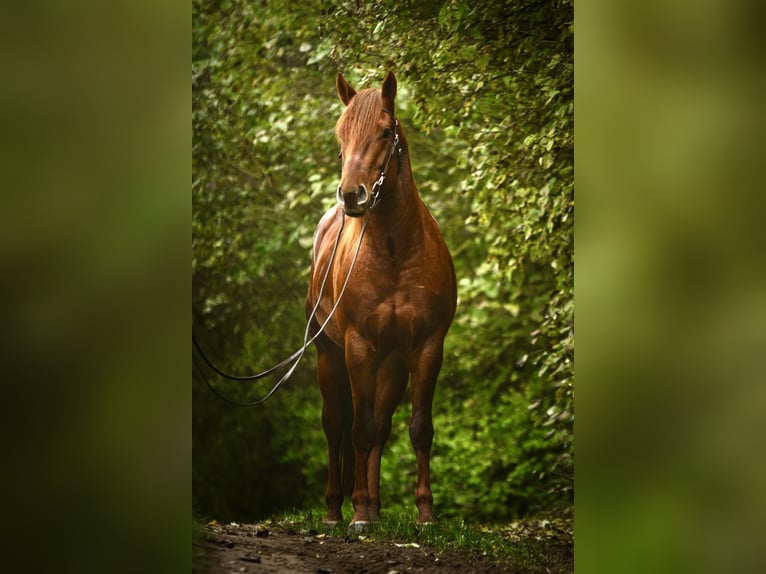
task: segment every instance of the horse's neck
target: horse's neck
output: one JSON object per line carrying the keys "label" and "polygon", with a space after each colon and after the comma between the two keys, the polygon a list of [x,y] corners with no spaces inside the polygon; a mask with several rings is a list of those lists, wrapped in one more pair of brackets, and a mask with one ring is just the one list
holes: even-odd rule
{"label": "horse's neck", "polygon": [[375,208],[369,224],[371,228],[379,232],[377,236],[382,237],[394,234],[401,246],[405,247],[408,242],[420,243],[422,232],[422,221],[424,205],[418,193],[411,175],[407,169],[400,177],[393,188],[384,190],[380,202]]}
{"label": "horse's neck", "polygon": [[[417,191],[412,172],[409,154],[407,150],[403,156],[399,155],[401,169],[398,173],[391,188],[382,190],[383,194],[380,203],[377,207],[373,219],[377,217],[379,226],[389,230],[396,230],[398,236],[405,238],[411,237],[413,241],[420,241],[422,211],[425,207]],[[405,136],[401,134],[402,140],[400,150],[408,148]],[[391,159],[396,162],[396,157]]]}

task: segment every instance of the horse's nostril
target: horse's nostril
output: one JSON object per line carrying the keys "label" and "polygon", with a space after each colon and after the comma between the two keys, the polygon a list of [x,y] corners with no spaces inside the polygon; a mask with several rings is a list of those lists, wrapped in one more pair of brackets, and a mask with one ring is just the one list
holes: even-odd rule
{"label": "horse's nostril", "polygon": [[367,201],[369,195],[365,186],[363,185],[359,185],[359,189],[358,202],[361,204],[365,204]]}
{"label": "horse's nostril", "polygon": [[340,184],[337,189],[336,197],[337,201],[341,206],[345,206],[345,203],[341,189],[341,188]]}

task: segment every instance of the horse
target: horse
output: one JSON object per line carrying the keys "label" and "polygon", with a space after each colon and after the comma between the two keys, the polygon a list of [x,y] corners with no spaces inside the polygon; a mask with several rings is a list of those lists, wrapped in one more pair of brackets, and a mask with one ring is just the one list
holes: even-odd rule
{"label": "horse", "polygon": [[368,88],[356,92],[340,72],[335,87],[345,107],[335,127],[341,160],[341,178],[337,190],[337,204],[322,216],[315,232],[306,310],[312,335],[322,330],[317,339],[317,380],[323,401],[322,424],[328,447],[328,476],[325,498],[327,509],[325,522],[331,525],[343,520],[341,509],[344,495],[351,495],[354,511],[349,529],[361,530],[380,517],[379,481],[382,451],[390,434],[393,414],[402,399],[411,376],[411,416],[408,430],[417,461],[417,484],[415,496],[419,525],[433,522],[433,497],[430,482],[430,456],[433,438],[432,406],[437,378],[442,365],[444,340],[455,314],[458,296],[453,261],[437,224],[419,195],[413,178],[407,140],[395,115],[396,77],[389,70],[380,89]]}

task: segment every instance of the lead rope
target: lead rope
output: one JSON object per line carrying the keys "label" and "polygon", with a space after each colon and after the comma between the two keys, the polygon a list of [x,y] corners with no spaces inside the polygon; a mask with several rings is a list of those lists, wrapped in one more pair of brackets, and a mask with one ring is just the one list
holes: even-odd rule
{"label": "lead rope", "polygon": [[250,381],[262,378],[285,366],[294,360],[290,368],[263,398],[250,403],[241,403],[227,398],[214,388],[205,375],[197,359],[193,356],[193,360],[206,384],[214,394],[226,402],[236,406],[244,407],[255,406],[261,404],[270,398],[276,391],[293,373],[302,359],[306,350],[324,330],[334,314],[344,294],[356,261],[366,229],[373,211],[380,201],[380,190],[385,179],[394,152],[398,151],[398,165],[401,172],[402,150],[399,146],[398,121],[390,110],[384,109],[391,117],[394,123],[394,138],[384,167],[381,172],[380,176],[373,185],[372,190],[373,199],[365,219],[354,254],[341,290],[335,303],[328,316],[314,335],[308,339],[311,323],[318,309],[321,299],[335,256],[345,221],[345,212],[338,231],[328,267],[324,276],[317,301],[309,316],[304,334],[304,342],[300,349],[284,360],[269,369],[255,375],[245,376],[232,376],[218,369],[206,356],[192,333],[193,343],[198,352],[208,366],[219,375],[227,379],[237,381]]}
{"label": "lead rope", "polygon": [[209,381],[196,357],[193,354],[193,360],[203,380],[211,391],[218,397],[228,403],[240,407],[249,407],[261,404],[270,398],[282,384],[290,378],[305,354],[306,350],[324,330],[326,326],[332,318],[344,294],[354,268],[366,230],[376,202],[374,202],[368,212],[360,234],[350,266],[340,292],[332,309],[316,333],[309,340],[310,325],[316,314],[335,256],[345,221],[345,212],[338,231],[328,267],[324,276],[317,301],[310,314],[304,334],[303,346],[289,357],[273,367],[256,375],[244,376],[232,376],[218,369],[206,356],[192,333],[194,346],[207,365],[215,372],[226,379],[238,381],[246,381],[257,380],[294,361],[291,367],[277,382],[265,396],[253,402],[245,403],[235,401],[221,394]]}
{"label": "lead rope", "polygon": [[[285,366],[295,359],[316,337],[307,343],[304,334],[304,342],[303,346],[291,355],[276,365],[258,374],[245,376],[236,376],[228,374],[217,368],[202,350],[193,333],[192,332],[193,344],[206,363],[216,374],[230,380],[237,381],[248,381],[257,380],[266,376]],[[322,281],[318,300],[312,311],[308,320],[309,323],[314,318],[332,266],[340,239],[345,223],[345,214],[341,221],[331,255],[329,264]],[[324,324],[317,334],[324,328]]]}

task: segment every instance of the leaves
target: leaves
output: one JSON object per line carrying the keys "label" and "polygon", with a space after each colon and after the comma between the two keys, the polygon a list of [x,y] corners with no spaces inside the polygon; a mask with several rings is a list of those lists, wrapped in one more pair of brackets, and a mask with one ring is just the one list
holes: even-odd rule
{"label": "leaves", "polygon": [[[416,182],[453,252],[459,283],[459,308],[450,335],[435,402],[434,489],[439,512],[481,519],[501,519],[572,502],[574,394],[574,155],[572,2],[565,0],[547,3],[503,1],[476,5],[460,0],[411,5],[388,1],[366,3],[328,2],[261,4],[228,0],[225,9],[197,1],[193,2],[193,137],[192,226],[194,326],[220,363],[238,372],[254,372],[280,361],[297,347],[304,327],[303,308],[313,230],[321,214],[332,205],[339,174],[333,128],[342,107],[334,92],[334,76],[340,70],[356,87],[376,86],[389,68],[398,76],[397,112],[408,136]],[[196,503],[220,518],[253,518],[276,507],[320,500],[324,487],[326,457],[311,357],[307,359],[292,381],[263,411],[234,412],[222,407],[197,380],[194,389],[194,489]],[[404,407],[397,412],[382,469],[382,498],[404,502],[414,497],[415,465],[407,429],[409,414]],[[239,398],[261,396],[263,386],[225,388]]]}

